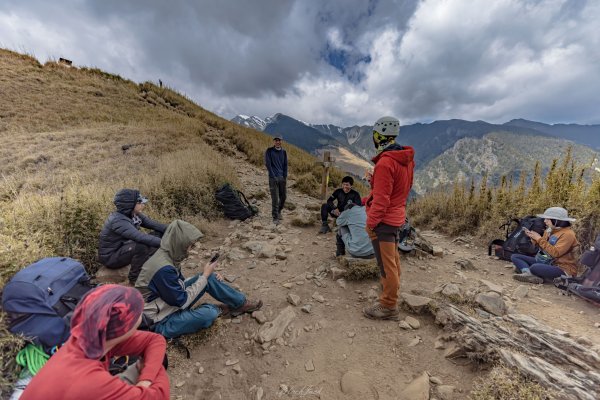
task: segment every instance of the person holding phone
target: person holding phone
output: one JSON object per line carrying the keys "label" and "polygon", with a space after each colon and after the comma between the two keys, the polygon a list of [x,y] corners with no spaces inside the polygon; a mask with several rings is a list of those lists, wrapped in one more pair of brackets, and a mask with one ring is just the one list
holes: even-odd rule
{"label": "person holding phone", "polygon": [[[218,254],[205,265],[202,272],[186,279],[181,273],[180,264],[187,256],[190,249],[203,235],[196,227],[184,221],[175,220],[167,228],[163,236],[160,247],[154,255],[143,265],[135,286],[141,292],[145,302],[144,313],[154,324],[153,331],[169,338],[174,338],[210,327],[221,314],[234,316],[255,311],[262,307],[262,300],[248,300],[245,295],[225,283],[222,276],[214,271],[217,265]],[[194,307],[206,292],[222,304],[204,304]]]}
{"label": "person holding phone", "polygon": [[512,254],[511,260],[515,266],[516,272],[513,276],[514,279],[523,282],[542,284],[546,280],[550,280],[565,275],[573,277],[577,275],[577,260],[573,251],[579,244],[570,223],[576,220],[569,217],[566,209],[559,207],[552,207],[536,217],[543,218],[547,228],[543,235],[523,227],[524,233],[540,248],[535,257],[519,254]]}

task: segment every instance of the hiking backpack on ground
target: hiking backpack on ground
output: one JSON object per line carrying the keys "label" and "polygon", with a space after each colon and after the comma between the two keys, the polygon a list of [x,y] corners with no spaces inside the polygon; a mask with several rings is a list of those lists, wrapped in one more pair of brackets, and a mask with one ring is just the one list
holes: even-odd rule
{"label": "hiking backpack on ground", "polygon": [[250,204],[243,193],[235,189],[230,184],[226,184],[217,190],[215,196],[217,201],[221,206],[226,217],[232,219],[245,220],[257,214],[258,210],[256,206]]}
{"label": "hiking backpack on ground", "polygon": [[70,335],[70,319],[75,307],[83,296],[94,287],[82,264],[73,259],[60,257],[42,259],[20,271],[5,285],[2,296],[2,302],[3,310],[7,313],[9,321],[9,330],[15,334],[21,334],[30,339],[36,344],[42,345],[47,352],[54,346],[59,346],[65,342]]}
{"label": "hiking backpack on ground", "polygon": [[[509,219],[506,223],[499,227],[499,229],[506,229],[506,239],[496,239],[491,242],[488,248],[488,256],[493,254],[503,260],[510,261],[513,254],[521,254],[531,256],[535,256],[538,250],[538,248],[525,233],[522,229],[526,228],[539,234],[542,236],[546,227],[543,219],[533,216],[527,216],[520,219]],[[514,222],[517,226],[514,230],[510,230]]]}
{"label": "hiking backpack on ground", "polygon": [[554,283],[557,287],[566,291],[570,294],[574,294],[595,304],[600,306],[600,234],[589,250],[585,251],[580,258],[580,263],[588,269],[580,277],[569,277],[565,275],[555,279]]}

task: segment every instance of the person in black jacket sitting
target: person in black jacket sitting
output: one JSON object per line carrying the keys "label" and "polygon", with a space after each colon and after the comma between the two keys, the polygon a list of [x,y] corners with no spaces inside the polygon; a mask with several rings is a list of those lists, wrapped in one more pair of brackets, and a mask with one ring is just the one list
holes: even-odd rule
{"label": "person in black jacket sitting", "polygon": [[362,201],[359,193],[351,188],[355,180],[350,176],[345,176],[342,180],[342,187],[335,190],[329,198],[328,197],[327,203],[323,204],[321,208],[321,212],[322,226],[319,233],[324,234],[330,232],[331,230],[328,224],[328,216],[330,215],[336,219],[345,209],[349,203],[356,204],[354,205],[362,206]]}
{"label": "person in black jacket sitting", "polygon": [[[134,285],[142,266],[156,251],[160,246],[162,234],[165,232],[167,225],[157,222],[146,216],[142,212],[148,199],[141,195],[139,191],[134,189],[121,189],[115,194],[114,201],[117,210],[109,215],[100,233],[98,258],[101,264],[111,269],[117,269],[131,264],[128,280]],[[140,226],[154,231],[150,234],[140,231]]]}

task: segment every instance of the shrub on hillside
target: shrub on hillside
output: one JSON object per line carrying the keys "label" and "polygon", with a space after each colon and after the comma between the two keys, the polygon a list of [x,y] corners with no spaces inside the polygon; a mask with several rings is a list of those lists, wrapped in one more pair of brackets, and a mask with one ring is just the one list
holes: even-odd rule
{"label": "shrub on hillside", "polygon": [[[497,228],[510,218],[542,213],[547,207],[558,206],[566,208],[578,221],[573,225],[580,241],[584,245],[591,243],[600,230],[600,175],[586,166],[576,165],[572,160],[570,150],[562,160],[555,160],[546,176],[542,178],[540,163],[536,164],[528,186],[526,176],[522,174],[519,183],[515,184],[511,178],[503,177],[497,187],[488,187],[488,180],[485,175],[477,189],[473,180],[468,186],[461,182],[456,182],[451,190],[439,190],[428,194],[410,203],[408,207],[408,215],[415,226],[426,227],[444,232],[451,235],[472,234],[487,241],[497,237],[503,233]],[[596,176],[589,177],[590,172]],[[590,184],[585,183],[591,180]]]}
{"label": "shrub on hillside", "polygon": [[209,219],[221,216],[215,204],[214,194],[217,188],[228,182],[235,186],[239,186],[235,172],[227,162],[204,146],[198,147],[165,155],[159,159],[155,174],[146,176],[141,185],[144,192],[151,200],[153,206],[161,216],[169,220],[176,218],[196,217],[200,216]]}

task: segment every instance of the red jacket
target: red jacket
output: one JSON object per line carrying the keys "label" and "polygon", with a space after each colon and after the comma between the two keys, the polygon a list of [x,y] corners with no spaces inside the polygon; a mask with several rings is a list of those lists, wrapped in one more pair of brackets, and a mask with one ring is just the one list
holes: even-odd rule
{"label": "red jacket", "polygon": [[367,227],[373,229],[381,223],[397,227],[405,224],[405,209],[407,198],[413,183],[414,159],[414,149],[409,146],[393,145],[372,159],[375,164],[371,185],[371,192],[367,198],[366,204],[367,220]]}
{"label": "red jacket", "polygon": [[[54,355],[50,359],[31,381],[22,395],[20,400],[131,400],[135,399],[162,400],[168,400],[170,395],[169,379],[162,364],[166,348],[166,341],[162,336],[151,332],[137,331],[131,338],[111,349],[102,360],[87,359],[73,337]],[[148,380],[152,382],[151,386],[147,388],[129,385],[116,376],[112,376],[108,371],[109,360],[114,356],[134,355],[143,357],[143,367],[140,374],[139,380]]]}

